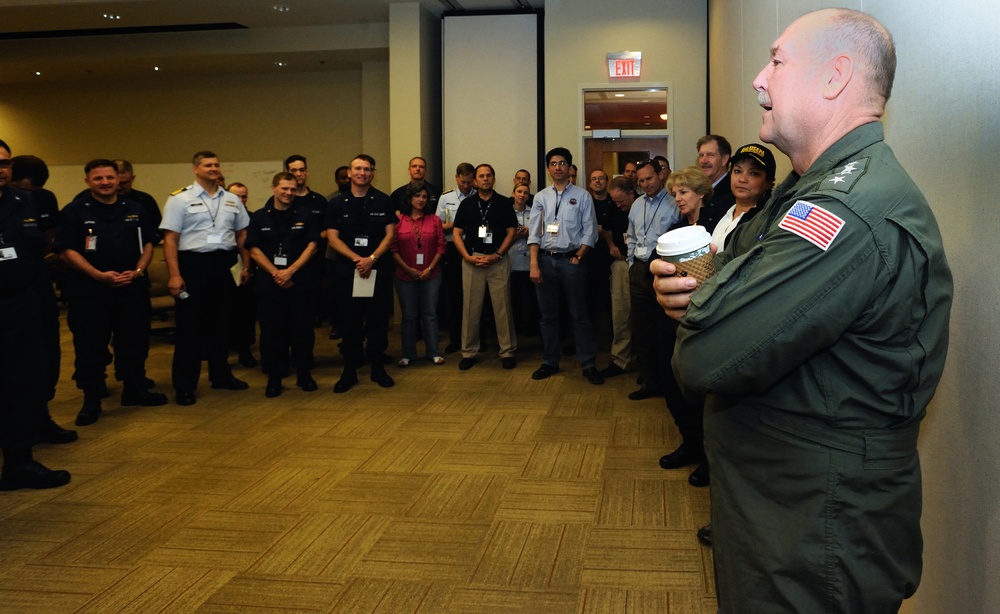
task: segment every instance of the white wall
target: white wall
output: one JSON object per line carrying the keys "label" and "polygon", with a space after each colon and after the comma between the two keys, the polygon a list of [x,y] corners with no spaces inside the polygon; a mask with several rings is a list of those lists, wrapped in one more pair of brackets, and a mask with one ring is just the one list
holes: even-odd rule
{"label": "white wall", "polygon": [[608,83],[606,56],[608,52],[642,51],[642,82],[672,84],[673,108],[668,110],[673,129],[675,166],[680,167],[693,163],[696,157],[695,142],[706,132],[706,3],[687,0],[624,0],[613,3],[602,0],[546,0],[544,34],[546,150],[556,146],[567,146],[578,160],[583,160],[580,91],[581,84]]}
{"label": "white wall", "polygon": [[[363,78],[363,70],[279,75],[220,76],[208,81],[176,79],[123,83],[71,83],[56,87],[7,88],[0,103],[0,136],[10,144],[15,154],[36,154],[52,166],[82,167],[88,160],[99,157],[125,158],[137,164],[189,163],[193,153],[204,148],[217,152],[224,163],[281,160],[294,152],[309,157],[310,185],[323,194],[334,191],[333,171],[369,144],[363,137],[362,115],[372,127],[370,137],[376,150],[388,152],[386,129],[388,118],[388,79],[386,62],[373,62],[373,74]],[[175,183],[178,188],[191,182],[189,171]],[[362,110],[362,94],[376,102]],[[144,190],[141,176],[135,187]]]}
{"label": "white wall", "polygon": [[993,159],[1000,148],[1000,122],[995,99],[1000,89],[1000,50],[994,29],[1000,21],[1000,4],[978,0],[954,0],[948,3],[883,1],[745,0],[711,0],[713,98],[711,105],[713,129],[740,142],[756,140],[760,114],[749,84],[768,57],[770,44],[789,23],[807,11],[826,6],[845,6],[870,12],[888,27],[896,40],[898,63],[895,86],[885,121],[887,140],[933,206],[956,282],[951,325],[951,344],[944,377],[923,426],[919,443],[924,475],[924,575],[918,593],[904,605],[903,612],[926,614],[955,613],[972,614],[1000,612],[1000,420],[994,405],[1000,394],[1000,322],[996,316],[1000,298],[1000,272],[990,261],[988,247],[994,244],[1000,231],[1000,208],[994,203],[997,193]]}

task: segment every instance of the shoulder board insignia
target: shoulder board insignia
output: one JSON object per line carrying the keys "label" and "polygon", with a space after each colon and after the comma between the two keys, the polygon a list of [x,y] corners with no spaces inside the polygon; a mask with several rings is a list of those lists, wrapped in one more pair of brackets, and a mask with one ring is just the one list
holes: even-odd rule
{"label": "shoulder board insignia", "polygon": [[863,158],[851,162],[842,167],[835,169],[833,174],[832,174],[821,182],[821,189],[833,189],[848,194],[860,177],[865,173],[869,158]]}

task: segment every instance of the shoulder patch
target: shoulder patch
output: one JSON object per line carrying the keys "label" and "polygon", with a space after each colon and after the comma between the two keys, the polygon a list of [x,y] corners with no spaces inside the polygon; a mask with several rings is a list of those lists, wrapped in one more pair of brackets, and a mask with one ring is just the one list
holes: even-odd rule
{"label": "shoulder patch", "polygon": [[184,187],[177,190],[171,193],[171,196],[175,196],[187,190],[191,189],[191,185]]}
{"label": "shoulder patch", "polygon": [[858,180],[866,171],[869,158],[861,158],[861,159],[853,161],[838,169],[821,183],[821,189],[833,189],[848,194]]}
{"label": "shoulder patch", "polygon": [[806,201],[798,200],[780,221],[779,227],[812,243],[825,252],[845,225],[844,220],[822,208]]}

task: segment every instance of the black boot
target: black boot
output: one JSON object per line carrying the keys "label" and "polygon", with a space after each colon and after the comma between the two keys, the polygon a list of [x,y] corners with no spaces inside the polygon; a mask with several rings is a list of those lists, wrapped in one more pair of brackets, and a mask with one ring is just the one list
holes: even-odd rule
{"label": "black boot", "polygon": [[97,390],[84,391],[84,402],[82,407],[78,414],[75,423],[78,426],[85,426],[95,423],[100,417],[102,412],[101,401],[101,392],[98,388]]}
{"label": "black boot", "polygon": [[71,478],[69,472],[62,470],[51,470],[33,460],[30,447],[15,450],[3,449],[4,464],[0,478],[0,491],[9,491],[23,488],[36,489],[54,488],[67,484]]}
{"label": "black boot", "polygon": [[345,368],[340,378],[336,383],[333,389],[334,393],[344,393],[350,390],[351,387],[358,383],[357,374],[355,369],[351,367],[345,367]]}
{"label": "black boot", "polygon": [[394,386],[395,384],[394,380],[390,377],[386,371],[383,363],[380,358],[377,358],[371,362],[371,372],[370,379],[381,387],[386,388]]}
{"label": "black boot", "polygon": [[78,440],[78,435],[76,431],[62,428],[49,416],[46,422],[44,423],[39,432],[39,443],[58,444],[63,444],[72,442]]}
{"label": "black boot", "polygon": [[265,396],[269,398],[273,398],[281,395],[283,391],[282,377],[278,375],[270,375],[265,390]]}
{"label": "black boot", "polygon": [[148,407],[164,405],[169,401],[165,394],[153,392],[146,387],[146,377],[134,382],[129,381],[125,383],[121,398],[121,406],[144,406]]}
{"label": "black boot", "polygon": [[306,370],[300,370],[297,374],[296,385],[302,390],[306,392],[312,392],[317,390],[318,386],[310,372]]}

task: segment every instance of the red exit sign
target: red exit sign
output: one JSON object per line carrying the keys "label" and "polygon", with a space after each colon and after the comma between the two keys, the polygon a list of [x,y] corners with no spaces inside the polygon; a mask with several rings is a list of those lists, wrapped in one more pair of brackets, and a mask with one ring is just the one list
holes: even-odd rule
{"label": "red exit sign", "polygon": [[607,57],[609,78],[628,78],[641,76],[641,52],[627,52],[608,53]]}

